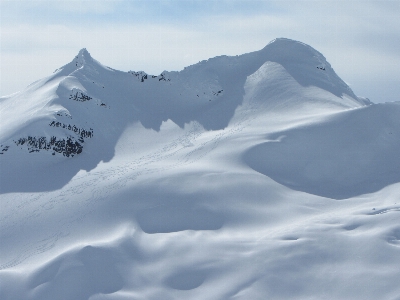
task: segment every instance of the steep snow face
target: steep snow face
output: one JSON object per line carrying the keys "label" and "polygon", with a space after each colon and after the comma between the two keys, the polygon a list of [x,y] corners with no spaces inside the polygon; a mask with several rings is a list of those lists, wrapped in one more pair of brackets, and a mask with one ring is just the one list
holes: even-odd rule
{"label": "steep snow face", "polygon": [[[282,65],[275,62],[268,61],[261,66],[256,72],[248,76],[244,86],[245,92],[245,98],[263,108],[261,112],[269,111],[284,112],[298,110],[308,107],[309,111],[327,109],[331,112],[337,110],[360,107],[360,101],[355,97],[344,94],[340,97],[336,97],[315,85],[302,86]],[[307,72],[304,72],[303,77],[307,76]]]}
{"label": "steep snow face", "polygon": [[399,159],[400,121],[399,103],[371,104],[356,97],[344,82],[340,80],[322,55],[307,45],[286,39],[276,39],[260,51],[234,57],[222,56],[203,61],[178,72],[165,72],[156,76],[140,71],[121,72],[101,65],[84,49],[68,64],[18,94],[0,100],[1,123],[0,134],[0,299],[48,300],[105,299],[325,299],[394,299],[399,296],[400,230],[398,222],[400,191]]}
{"label": "steep snow face", "polygon": [[357,99],[354,93],[344,81],[340,79],[322,54],[306,44],[288,39],[282,38],[278,38],[269,43],[261,52],[270,61],[276,62],[283,66],[294,79],[300,84],[304,86],[316,86],[333,94],[339,97],[345,94]]}

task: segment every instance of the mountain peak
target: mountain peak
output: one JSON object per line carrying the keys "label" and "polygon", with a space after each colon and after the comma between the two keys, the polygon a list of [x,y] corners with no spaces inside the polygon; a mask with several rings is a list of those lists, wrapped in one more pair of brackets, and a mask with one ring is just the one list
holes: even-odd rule
{"label": "mountain peak", "polygon": [[272,53],[276,55],[281,56],[291,57],[295,59],[299,59],[299,55],[316,55],[320,57],[324,56],[312,47],[302,42],[294,40],[287,38],[276,38],[267,44],[262,50],[267,50]]}
{"label": "mountain peak", "polygon": [[91,57],[90,54],[86,48],[82,48],[78,53],[78,57],[79,56]]}
{"label": "mountain peak", "polygon": [[296,79],[298,83],[304,86],[316,86],[330,92],[340,98],[344,93],[356,99],[357,97],[346,83],[338,77],[325,57],[318,51],[312,47],[302,42],[286,38],[276,38],[269,43],[260,51],[266,60],[276,62],[283,66],[289,73],[292,77]]}
{"label": "mountain peak", "polygon": [[280,38],[276,38],[269,42],[267,45],[274,43],[299,43],[303,44],[300,42],[292,39],[281,37]]}
{"label": "mountain peak", "polygon": [[93,61],[93,59],[90,54],[87,50],[86,48],[82,48],[75,57],[73,61],[74,61],[76,66],[80,67],[84,65],[86,63]]}

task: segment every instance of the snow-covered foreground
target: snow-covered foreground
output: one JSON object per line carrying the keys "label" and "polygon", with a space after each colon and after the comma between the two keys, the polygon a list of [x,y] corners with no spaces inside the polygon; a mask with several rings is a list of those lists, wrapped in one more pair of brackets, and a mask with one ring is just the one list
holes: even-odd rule
{"label": "snow-covered foreground", "polygon": [[189,67],[180,72],[164,72],[156,77],[140,72],[125,73],[102,66],[84,50],[71,62],[50,76],[31,85],[25,91],[0,99],[1,124],[0,273],[0,299],[75,300],[94,299],[400,299],[400,102],[372,104],[355,96],[348,86],[338,77],[322,55],[307,45],[286,39],[276,39],[260,51],[236,57],[221,56]]}

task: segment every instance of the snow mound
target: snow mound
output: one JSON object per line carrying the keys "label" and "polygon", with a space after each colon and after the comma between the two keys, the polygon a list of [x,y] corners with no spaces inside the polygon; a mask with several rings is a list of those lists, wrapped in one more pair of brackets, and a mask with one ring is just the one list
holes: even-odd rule
{"label": "snow mound", "polygon": [[278,38],[269,43],[262,51],[263,55],[270,61],[276,62],[283,66],[298,83],[304,86],[316,86],[329,92],[339,97],[345,94],[357,99],[354,93],[344,81],[340,79],[322,54],[310,46],[300,42],[284,38]]}
{"label": "snow mound", "polygon": [[244,156],[244,160],[255,170],[292,189],[335,199],[342,199],[368,193],[376,192],[386,186],[400,181],[400,157],[398,153],[400,146],[400,103],[387,103],[379,105],[374,105],[359,109],[339,113],[329,118],[326,122],[278,132],[267,136],[268,141],[252,148]]}

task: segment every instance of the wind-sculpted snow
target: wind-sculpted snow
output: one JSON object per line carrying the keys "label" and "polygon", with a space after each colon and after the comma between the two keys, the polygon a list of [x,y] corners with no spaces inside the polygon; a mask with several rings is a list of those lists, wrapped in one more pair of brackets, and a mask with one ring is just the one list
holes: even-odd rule
{"label": "wind-sculpted snow", "polygon": [[95,294],[110,294],[119,290],[123,287],[123,279],[117,270],[118,256],[110,250],[102,247],[85,246],[77,251],[63,255],[47,264],[30,276],[28,283],[29,288],[33,290],[33,299],[79,299],[84,300]]}
{"label": "wind-sculpted snow", "polygon": [[[179,72],[163,72],[158,76],[132,71],[125,73],[101,65],[84,49],[69,63],[50,76],[33,84],[21,93],[0,99],[0,300],[195,299],[397,299],[400,294],[400,228],[399,224],[400,202],[400,103],[371,104],[367,99],[356,97],[347,85],[337,76],[321,54],[307,45],[286,39],[276,39],[261,51],[235,57],[221,56],[190,66]],[[53,150],[56,142],[69,137],[80,143],[82,152],[67,156]]]}
{"label": "wind-sculpted snow", "polygon": [[400,181],[400,156],[397,152],[400,148],[400,106],[396,103],[390,103],[383,105],[375,105],[356,110],[347,111],[330,118],[327,122],[280,132],[267,137],[270,141],[257,145],[246,153],[244,157],[245,161],[255,170],[290,188],[321,196],[337,199],[343,199],[377,191],[386,186]]}
{"label": "wind-sculpted snow", "polygon": [[278,63],[284,67],[287,71],[297,82],[303,86],[315,86],[327,91],[339,97],[345,94],[357,99],[355,95],[345,82],[338,77],[323,55],[311,47],[305,44],[299,42],[295,43],[289,39],[276,39],[269,44],[262,50],[264,55],[270,61]]}
{"label": "wind-sculpted snow", "polygon": [[198,207],[194,204],[184,202],[182,203],[178,203],[175,207],[171,205],[166,206],[162,205],[146,209],[138,212],[137,219],[142,230],[147,233],[164,233],[181,231],[186,230],[216,230],[221,228],[223,224],[223,217],[221,214],[213,212],[209,209]]}

